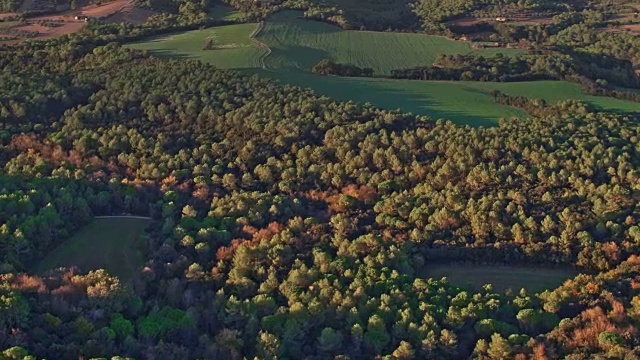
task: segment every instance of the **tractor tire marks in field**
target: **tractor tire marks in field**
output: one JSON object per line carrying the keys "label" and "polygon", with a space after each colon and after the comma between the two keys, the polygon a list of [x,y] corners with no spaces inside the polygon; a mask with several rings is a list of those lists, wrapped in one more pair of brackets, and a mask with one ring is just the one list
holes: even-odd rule
{"label": "tractor tire marks in field", "polygon": [[273,51],[265,44],[257,39],[257,37],[264,28],[264,21],[260,21],[256,28],[250,36],[251,39],[257,46],[265,51],[259,58],[260,67],[265,70],[267,69],[266,65],[265,60]]}

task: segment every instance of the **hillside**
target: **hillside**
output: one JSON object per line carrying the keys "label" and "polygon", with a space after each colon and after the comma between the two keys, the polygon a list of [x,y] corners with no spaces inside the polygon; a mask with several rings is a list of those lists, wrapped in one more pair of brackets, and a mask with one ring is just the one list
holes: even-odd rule
{"label": "hillside", "polygon": [[[613,342],[621,354],[631,354],[638,344],[635,321],[638,230],[637,166],[638,117],[592,112],[571,102],[547,107],[536,119],[505,121],[498,127],[475,128],[316,97],[309,91],[227,71],[200,62],[151,58],[113,43],[93,50],[55,51],[32,57],[33,47],[12,48],[0,53],[4,70],[1,85],[15,105],[3,108],[4,126],[0,208],[3,246],[0,281],[7,317],[3,318],[2,337],[4,347],[24,346],[42,358],[96,357],[112,353],[134,358],[291,358],[348,356],[358,359],[390,355],[409,359],[429,357],[491,359],[500,348],[504,358],[579,354],[588,344],[590,353],[607,354]],[[120,277],[101,269],[47,271],[47,255],[71,265],[93,258],[80,253],[90,247],[100,249],[108,268],[117,264],[117,243],[128,256],[140,250],[145,264],[132,261]],[[153,218],[143,242],[125,239],[123,224],[99,229],[95,236],[86,233],[92,217],[126,213]],[[534,280],[525,266],[545,269],[544,278]],[[457,273],[442,268],[442,264],[459,264]],[[585,334],[568,343],[564,339],[576,333]],[[497,284],[469,284],[469,280]],[[19,347],[6,351],[24,353]]]}
{"label": "hillside", "polygon": [[486,56],[491,56],[499,53],[508,54],[521,54],[522,50],[512,49],[472,49],[468,42],[450,40],[443,37],[421,34],[343,30],[337,27],[320,22],[301,18],[302,13],[293,11],[284,11],[273,15],[267,19],[265,29],[256,37],[272,49],[272,53],[267,59],[267,66],[271,68],[308,71],[320,60],[326,58],[363,67],[372,68],[377,75],[388,75],[392,70],[430,64],[441,54],[461,54],[476,53]]}
{"label": "hillside", "polygon": [[[473,0],[140,0],[100,3],[94,0],[0,1],[0,50],[0,360],[423,360],[631,360],[640,358],[640,39],[634,33],[636,4],[623,1]],[[111,15],[75,20],[82,28],[56,37],[14,32],[23,25],[53,32],[66,25],[43,19],[91,9]]]}
{"label": "hillside", "polygon": [[[602,110],[632,112],[640,111],[640,103],[584,94],[579,85],[558,81],[532,81],[511,83],[442,81],[430,82],[365,78],[326,77],[310,74],[309,70],[318,60],[329,57],[362,65],[389,70],[394,68],[419,64],[426,59],[432,62],[440,53],[471,52],[467,43],[451,41],[440,37],[417,34],[383,33],[341,30],[331,25],[296,18],[297,12],[282,12],[268,19],[256,38],[270,47],[270,53],[250,38],[257,30],[258,24],[231,25],[162,36],[131,44],[134,49],[147,50],[155,56],[175,58],[192,58],[207,62],[221,68],[242,69],[250,73],[276,79],[285,83],[312,89],[318,94],[338,100],[372,104],[388,110],[398,109],[416,114],[453,120],[461,124],[476,126],[493,126],[502,118],[526,115],[522,110],[494,103],[489,90],[499,90],[509,94],[541,98],[553,103],[562,100],[579,100]],[[516,54],[520,51],[505,49],[485,49],[480,52],[487,56],[507,50]],[[213,38],[212,49],[204,49],[209,40]],[[268,71],[262,71],[261,57]],[[390,45],[393,51],[387,51]]]}

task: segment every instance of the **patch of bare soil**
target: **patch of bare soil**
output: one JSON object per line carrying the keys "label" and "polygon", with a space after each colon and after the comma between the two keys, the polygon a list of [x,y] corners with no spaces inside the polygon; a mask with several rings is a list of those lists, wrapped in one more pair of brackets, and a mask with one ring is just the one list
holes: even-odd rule
{"label": "patch of bare soil", "polygon": [[460,18],[462,19],[458,19],[452,20],[447,23],[448,25],[467,26],[472,26],[482,22],[488,22],[495,21],[495,19],[489,18]]}
{"label": "patch of bare soil", "polygon": [[82,7],[78,9],[80,14],[86,16],[94,18],[102,18],[110,16],[120,11],[127,6],[131,5],[131,0],[118,0],[100,5],[90,5]]}
{"label": "patch of bare soil", "polygon": [[34,23],[17,27],[13,29],[24,31],[39,33],[35,39],[45,39],[54,38],[73,33],[80,31],[87,23],[75,21],[71,21],[69,22],[62,22],[58,23],[58,26],[53,27],[45,26],[40,24]]}
{"label": "patch of bare soil", "polygon": [[620,28],[624,31],[627,31],[635,33],[640,33],[640,24],[630,24],[626,25],[622,25]]}
{"label": "patch of bare soil", "polygon": [[544,24],[548,24],[552,22],[552,18],[550,17],[516,17],[514,18],[509,18],[510,23],[511,22],[517,22],[523,25],[533,25]]}
{"label": "patch of bare soil", "polygon": [[130,6],[126,6],[120,11],[107,18],[106,21],[111,23],[124,22],[130,23],[136,25],[142,24],[148,20],[153,15],[157,14],[157,12],[147,9],[138,8],[132,5]]}
{"label": "patch of bare soil", "polygon": [[[134,24],[142,24],[150,17],[157,13],[150,10],[137,8],[133,5],[132,0],[118,0],[99,5],[89,5],[80,7],[74,10],[69,10],[62,13],[38,16],[28,19],[29,24],[16,27],[14,29],[39,34],[34,39],[45,39],[58,37],[80,31],[87,23],[82,20],[76,20],[76,16],[85,16],[91,18],[103,19],[109,22],[128,22]],[[40,23],[49,22],[57,24],[57,26],[45,26]],[[7,17],[15,14],[0,14]],[[19,40],[10,42],[19,42]],[[5,41],[4,44],[10,43]]]}

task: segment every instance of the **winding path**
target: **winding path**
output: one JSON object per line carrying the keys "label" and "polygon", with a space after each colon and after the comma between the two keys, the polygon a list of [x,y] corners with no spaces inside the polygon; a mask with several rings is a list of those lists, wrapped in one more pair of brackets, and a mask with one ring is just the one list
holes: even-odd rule
{"label": "winding path", "polygon": [[265,25],[264,21],[260,21],[255,29],[250,36],[251,40],[261,49],[265,50],[265,53],[262,54],[259,59],[260,67],[263,69],[267,70],[265,60],[273,51],[265,44],[257,39],[257,37],[262,30],[263,30]]}

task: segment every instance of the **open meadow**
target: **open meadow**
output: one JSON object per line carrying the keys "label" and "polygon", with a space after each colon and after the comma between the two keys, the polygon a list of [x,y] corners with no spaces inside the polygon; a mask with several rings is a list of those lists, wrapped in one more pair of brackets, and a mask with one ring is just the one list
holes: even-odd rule
{"label": "open meadow", "polygon": [[236,69],[260,67],[259,59],[265,51],[257,46],[250,37],[258,24],[252,23],[224,26],[199,30],[194,30],[176,34],[157,37],[144,41],[131,44],[131,47],[141,50],[147,50],[151,53],[158,56],[179,57],[185,57],[197,59],[211,64],[221,68],[232,68]]}
{"label": "open meadow", "polygon": [[496,104],[489,90],[498,90],[504,93],[543,99],[552,103],[564,100],[579,100],[599,109],[611,111],[636,112],[640,111],[640,103],[606,97],[586,95],[577,84],[561,81],[536,81],[507,83],[485,82],[395,80],[396,79],[327,77],[306,73],[279,71],[251,70],[259,75],[277,79],[285,83],[313,89],[316,94],[326,96],[338,100],[347,101],[351,100],[360,103],[370,103],[381,108],[391,110],[399,109],[403,111],[421,115],[428,115],[435,119],[450,119],[460,124],[479,126],[493,126],[501,118],[521,117],[527,115],[521,110],[513,107]]}
{"label": "open meadow", "polygon": [[554,268],[515,266],[500,266],[478,265],[456,264],[427,264],[423,275],[438,279],[445,277],[454,285],[479,290],[484,284],[492,284],[495,290],[502,292],[507,289],[510,289],[517,292],[524,287],[529,293],[538,293],[556,288],[566,280],[576,276],[577,272],[570,268]]}
{"label": "open meadow", "polygon": [[41,272],[63,266],[67,267],[76,266],[85,271],[103,268],[112,274],[125,279],[129,279],[142,263],[142,258],[138,248],[140,237],[149,224],[149,220],[138,218],[115,217],[111,218],[96,218],[69,239],[50,252],[38,265],[36,271]]}
{"label": "open meadow", "polygon": [[420,81],[373,78],[350,78],[314,75],[308,71],[319,60],[327,58],[373,68],[379,73],[387,73],[395,68],[414,66],[431,62],[441,53],[467,53],[471,51],[483,51],[489,55],[502,51],[519,52],[513,49],[492,49],[476,50],[470,49],[468,43],[448,40],[442,37],[415,34],[345,31],[329,24],[296,18],[299,12],[287,11],[269,17],[263,28],[258,24],[239,24],[186,32],[158,37],[130,44],[134,48],[148,51],[155,56],[198,59],[221,68],[241,69],[246,73],[269,77],[290,84],[312,89],[318,94],[338,100],[372,104],[378,107],[391,110],[398,109],[420,115],[428,115],[435,119],[450,119],[458,123],[476,126],[493,126],[502,118],[527,116],[522,110],[494,103],[490,90],[498,90],[507,94],[541,98],[554,103],[561,100],[580,100],[602,110],[633,112],[640,112],[640,103],[585,94],[578,84],[561,81],[538,81],[503,83],[487,82]]}
{"label": "open meadow", "polygon": [[473,49],[468,42],[455,41],[439,36],[409,33],[359,31],[345,31],[336,26],[321,22],[302,19],[302,12],[290,11],[283,11],[272,16],[267,20],[263,31],[256,38],[271,48],[272,53],[266,60],[267,67],[277,69],[290,69],[308,71],[320,60],[327,59],[373,69],[376,75],[389,75],[392,70],[432,64],[440,54],[462,54],[477,53],[490,56],[500,53],[511,55],[523,53],[523,50],[499,48]]}

